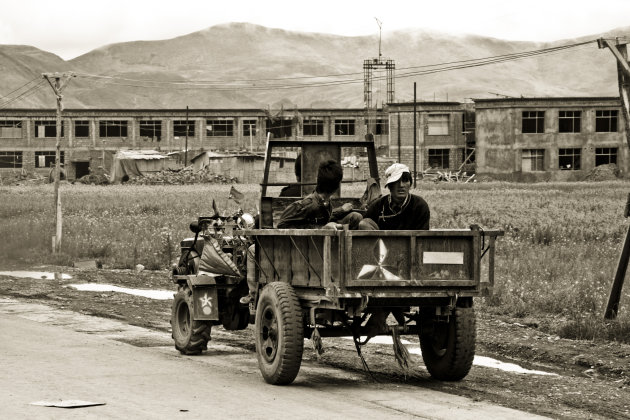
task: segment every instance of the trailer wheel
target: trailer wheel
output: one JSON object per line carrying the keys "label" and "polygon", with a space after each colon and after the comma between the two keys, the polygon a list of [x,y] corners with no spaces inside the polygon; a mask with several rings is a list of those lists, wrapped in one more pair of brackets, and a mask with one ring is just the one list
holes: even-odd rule
{"label": "trailer wheel", "polygon": [[175,348],[185,355],[193,355],[198,354],[207,349],[207,343],[210,339],[211,327],[211,323],[204,321],[197,321],[193,320],[193,313],[192,290],[186,285],[179,285],[178,291],[174,296],[171,318],[172,336],[175,342]]}
{"label": "trailer wheel", "polygon": [[298,374],[301,364],[303,349],[303,324],[301,307],[297,296],[293,288],[289,284],[281,282],[273,282],[264,287],[260,295],[256,311],[255,326],[255,337],[257,357],[259,368],[266,382],[275,385],[284,385],[292,383]]}
{"label": "trailer wheel", "polygon": [[425,333],[421,332],[419,336],[422,355],[426,367],[432,377],[439,380],[450,381],[457,381],[462,379],[470,372],[475,353],[476,331],[476,323],[474,309],[457,307],[451,315],[448,322],[432,321],[433,325],[432,331]]}

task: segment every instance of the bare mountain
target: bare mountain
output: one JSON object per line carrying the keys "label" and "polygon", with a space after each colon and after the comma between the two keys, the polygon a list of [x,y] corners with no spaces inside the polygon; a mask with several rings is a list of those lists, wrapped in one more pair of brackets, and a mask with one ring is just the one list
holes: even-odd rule
{"label": "bare mountain", "polygon": [[[55,102],[51,87],[41,83],[41,73],[72,70],[78,73],[65,90],[64,105],[69,108],[220,108],[363,107],[363,60],[378,56],[378,36],[349,37],[272,29],[245,23],[232,23],[213,27],[169,40],[128,42],[104,46],[67,62],[55,55],[27,46],[0,45],[0,68],[3,74],[0,84],[0,108],[54,108]],[[397,102],[413,100],[413,83],[417,82],[418,100],[461,100],[499,95],[518,96],[618,96],[615,60],[609,51],[598,49],[595,42],[551,53],[488,65],[434,72],[432,65],[478,59],[539,50],[594,40],[602,36],[618,36],[630,31],[629,27],[612,30],[608,33],[547,43],[513,42],[478,36],[457,36],[419,30],[398,31],[385,34],[382,43],[383,56],[395,60],[397,69],[395,86]],[[380,105],[385,99],[385,81],[375,72],[373,100]]]}

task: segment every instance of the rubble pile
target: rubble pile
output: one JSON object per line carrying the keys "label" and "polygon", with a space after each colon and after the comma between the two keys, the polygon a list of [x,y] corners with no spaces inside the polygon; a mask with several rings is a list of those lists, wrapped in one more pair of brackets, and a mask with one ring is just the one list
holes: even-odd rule
{"label": "rubble pile", "polygon": [[178,185],[202,183],[227,184],[238,183],[238,178],[225,176],[221,174],[217,174],[213,173],[208,170],[202,170],[194,172],[191,166],[180,170],[165,170],[158,172],[146,174],[145,176],[131,178],[127,181],[123,182],[127,184],[144,185]]}
{"label": "rubble pile", "polygon": [[584,181],[601,181],[614,180],[619,177],[619,169],[616,164],[604,164],[606,165],[601,165],[594,168],[585,176]]}
{"label": "rubble pile", "polygon": [[432,169],[428,169],[421,173],[423,180],[438,182],[442,181],[447,182],[461,182],[466,183],[470,181],[477,182],[474,180],[475,174],[469,175],[465,172],[459,171],[455,172],[451,171],[441,171]]}
{"label": "rubble pile", "polygon": [[76,182],[90,185],[105,185],[109,183],[109,176],[105,172],[101,174],[92,174],[86,175],[76,180]]}
{"label": "rubble pile", "polygon": [[48,182],[48,178],[39,174],[35,173],[28,173],[25,171],[20,171],[18,172],[14,172],[2,174],[0,177],[0,185],[8,186],[21,185],[32,185],[45,184]]}

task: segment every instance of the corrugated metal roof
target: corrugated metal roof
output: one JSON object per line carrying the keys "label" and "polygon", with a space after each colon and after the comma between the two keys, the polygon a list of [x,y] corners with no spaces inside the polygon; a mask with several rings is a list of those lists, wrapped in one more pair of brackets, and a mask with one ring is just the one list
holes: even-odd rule
{"label": "corrugated metal roof", "polygon": [[121,150],[116,153],[115,157],[119,159],[149,160],[158,159],[166,159],[167,156],[158,151],[152,150]]}

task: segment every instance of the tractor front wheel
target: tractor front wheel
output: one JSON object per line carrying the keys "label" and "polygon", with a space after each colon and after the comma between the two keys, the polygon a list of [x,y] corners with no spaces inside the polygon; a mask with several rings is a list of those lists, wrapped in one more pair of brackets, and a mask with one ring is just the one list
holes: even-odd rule
{"label": "tractor front wheel", "polygon": [[182,354],[189,355],[196,355],[207,349],[207,344],[211,337],[211,324],[206,321],[197,321],[193,320],[193,309],[192,290],[186,285],[180,285],[177,292],[174,296],[171,318],[172,336],[175,342],[175,346]]}

